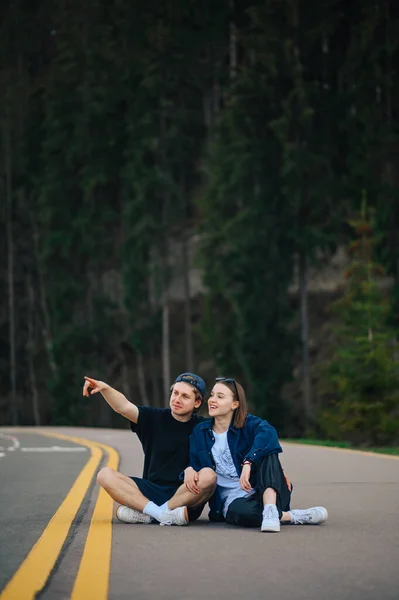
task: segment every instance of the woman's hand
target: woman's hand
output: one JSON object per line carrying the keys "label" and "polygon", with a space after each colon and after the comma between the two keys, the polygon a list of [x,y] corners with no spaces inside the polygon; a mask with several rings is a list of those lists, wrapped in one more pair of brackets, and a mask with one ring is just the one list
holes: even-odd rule
{"label": "woman's hand", "polygon": [[287,487],[290,492],[292,491],[292,485],[289,479],[284,470],[283,468],[283,472],[285,479]]}
{"label": "woman's hand", "polygon": [[192,467],[187,467],[184,472],[184,484],[187,490],[194,494],[199,494],[200,490],[198,485],[199,475]]}
{"label": "woman's hand", "polygon": [[253,491],[251,485],[249,481],[251,472],[251,464],[248,463],[243,465],[241,474],[240,479],[240,485],[243,490],[247,492],[249,492]]}

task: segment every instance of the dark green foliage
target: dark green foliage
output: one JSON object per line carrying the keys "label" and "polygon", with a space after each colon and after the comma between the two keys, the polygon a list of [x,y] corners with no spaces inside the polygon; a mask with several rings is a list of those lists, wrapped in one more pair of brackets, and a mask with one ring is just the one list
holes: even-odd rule
{"label": "dark green foliage", "polygon": [[334,353],[327,372],[326,385],[333,399],[332,408],[323,414],[323,424],[329,435],[350,439],[358,443],[370,442],[376,444],[397,443],[399,426],[399,368],[397,332],[387,322],[390,310],[389,298],[382,286],[384,270],[381,264],[374,261],[376,240],[373,224],[363,211],[362,217],[351,221],[357,237],[350,247],[352,259],[346,274],[348,281],[347,288],[341,298],[335,302],[332,308],[337,317],[334,327]]}
{"label": "dark green foliage", "polygon": [[199,204],[202,216],[204,281],[206,285],[210,306],[207,328],[209,348],[220,370],[226,374],[235,373],[246,387],[258,413],[266,415],[277,424],[282,424],[282,406],[276,402],[282,383],[290,377],[292,349],[295,342],[287,327],[292,318],[288,304],[287,288],[292,276],[293,248],[288,231],[275,225],[281,217],[282,205],[280,201],[278,182],[272,171],[263,172],[262,165],[268,163],[264,150],[268,147],[262,144],[256,117],[241,118],[244,109],[237,100],[226,112],[211,148],[208,160],[208,184]]}
{"label": "dark green foliage", "polygon": [[[209,380],[216,373],[236,376],[246,387],[252,408],[284,431],[301,433],[303,402],[296,406],[283,390],[287,383],[299,386],[300,325],[295,292],[296,265],[305,263],[322,272],[332,252],[353,234],[342,225],[361,189],[365,189],[375,208],[376,256],[392,279],[389,324],[397,329],[399,310],[398,213],[398,72],[399,8],[394,2],[323,0],[315,4],[297,0],[183,0],[37,1],[17,0],[0,9],[0,195],[0,224],[4,233],[0,240],[0,423],[9,423],[16,411],[19,423],[32,423],[36,396],[42,423],[115,424],[105,403],[81,401],[82,376],[87,373],[110,382],[136,400],[162,404],[162,301],[170,294],[171,357],[173,371],[187,368],[183,330],[193,327],[196,365]],[[199,247],[204,293],[197,289],[191,314],[181,295],[183,272],[180,246],[194,240]],[[390,414],[388,391],[384,401],[373,391],[387,362],[388,346],[381,346],[374,358],[370,388],[363,387],[369,411],[386,432],[385,414]],[[383,318],[379,295],[364,289],[375,318]],[[349,341],[344,350],[358,357]],[[9,308],[10,287],[15,293]],[[384,379],[395,376],[389,368]]]}

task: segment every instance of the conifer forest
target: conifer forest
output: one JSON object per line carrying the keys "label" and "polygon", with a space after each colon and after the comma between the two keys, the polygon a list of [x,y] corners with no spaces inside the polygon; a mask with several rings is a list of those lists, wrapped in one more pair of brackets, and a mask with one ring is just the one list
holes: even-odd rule
{"label": "conifer forest", "polygon": [[124,427],[124,422],[100,397],[82,398],[83,375],[105,380],[135,403],[167,407],[170,386],[179,372],[194,371],[204,377],[210,390],[216,375],[235,377],[246,389],[251,411],[269,420],[282,436],[345,440],[361,445],[399,445],[399,2],[389,0],[111,0],[7,0],[0,9],[0,425],[69,425]]}

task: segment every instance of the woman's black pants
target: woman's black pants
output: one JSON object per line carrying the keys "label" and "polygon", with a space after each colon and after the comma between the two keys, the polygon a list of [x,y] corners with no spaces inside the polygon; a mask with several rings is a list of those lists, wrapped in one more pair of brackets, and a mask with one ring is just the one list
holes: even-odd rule
{"label": "woman's black pants", "polygon": [[287,482],[277,454],[272,454],[265,457],[255,465],[252,466],[251,481],[256,480],[256,492],[251,496],[247,498],[238,498],[231,503],[226,514],[226,522],[233,525],[248,527],[260,527],[262,521],[263,503],[263,494],[266,489],[271,488],[275,490],[277,495],[276,504],[279,514],[281,520],[282,512],[289,511],[292,489],[288,489]]}

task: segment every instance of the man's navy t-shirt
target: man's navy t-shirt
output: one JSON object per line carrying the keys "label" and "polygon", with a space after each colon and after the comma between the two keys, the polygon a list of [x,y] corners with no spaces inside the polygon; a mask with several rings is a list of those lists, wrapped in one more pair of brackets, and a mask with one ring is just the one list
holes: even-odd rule
{"label": "man's navy t-shirt", "polygon": [[142,445],[145,457],[144,461],[143,478],[160,485],[175,486],[181,485],[180,474],[189,465],[189,437],[193,429],[203,418],[194,414],[188,422],[180,422],[173,417],[169,408],[162,409],[143,406],[139,406],[139,416],[137,424],[130,422],[131,430],[136,433]]}

